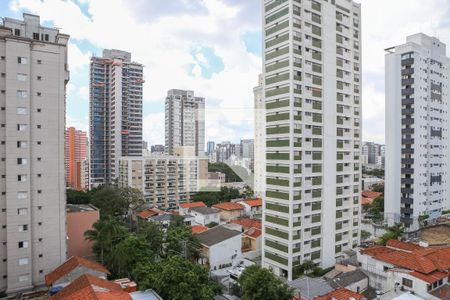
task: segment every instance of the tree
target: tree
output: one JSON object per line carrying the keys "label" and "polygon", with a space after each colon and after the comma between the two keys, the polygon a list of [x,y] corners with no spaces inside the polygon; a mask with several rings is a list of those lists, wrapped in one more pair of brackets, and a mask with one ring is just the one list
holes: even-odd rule
{"label": "tree", "polygon": [[152,288],[164,299],[171,300],[211,300],[219,292],[219,288],[214,282],[209,279],[208,271],[205,267],[197,265],[179,256],[172,256],[156,264],[139,264],[135,270],[134,275],[141,290]]}
{"label": "tree", "polygon": [[247,267],[240,276],[238,281],[242,288],[242,300],[288,300],[292,299],[293,291],[290,287],[274,275],[267,269],[254,265],[253,266]]}
{"label": "tree", "polygon": [[377,192],[384,193],[384,183],[377,183],[379,184],[374,184],[371,189],[373,192]]}
{"label": "tree", "polygon": [[127,213],[125,207],[126,205],[120,194],[118,193],[117,189],[112,186],[104,186],[99,189],[93,194],[91,203],[99,209],[101,215],[122,216]]}
{"label": "tree", "polygon": [[400,223],[397,223],[395,224],[387,229],[387,230],[378,241],[377,243],[381,245],[386,245],[387,242],[392,239],[397,239],[403,235],[405,231],[405,229],[404,225]]}
{"label": "tree", "polygon": [[160,225],[152,222],[140,221],[138,226],[137,235],[144,238],[146,241],[148,246],[153,253],[160,255],[162,254],[162,247],[164,240],[164,234],[162,229]]}
{"label": "tree", "polygon": [[127,236],[127,232],[126,228],[122,225],[113,217],[109,215],[106,215],[92,225],[93,229],[88,230],[84,233],[85,239],[94,242],[93,249],[97,256],[101,261],[103,263],[106,255],[110,253],[112,249],[114,244],[120,242],[120,240]]}
{"label": "tree", "polygon": [[208,172],[220,172],[225,174],[226,176],[226,182],[241,182],[242,180],[226,163],[220,162],[216,162],[218,163],[209,163],[208,166]]}
{"label": "tree", "polygon": [[112,273],[121,278],[126,277],[130,277],[137,264],[150,263],[154,261],[154,253],[148,246],[148,244],[145,238],[141,236],[135,236],[129,235],[114,246],[108,256],[106,263]]}
{"label": "tree", "polygon": [[177,218],[174,218],[167,229],[164,247],[165,252],[165,256],[181,255],[187,258],[196,258],[199,252],[200,244],[193,234],[190,227],[182,223],[176,222]]}
{"label": "tree", "polygon": [[242,195],[244,198],[248,198],[253,197],[254,193],[254,192],[251,188],[250,186],[246,185],[244,186],[244,190],[242,194]]}
{"label": "tree", "polygon": [[207,206],[211,206],[218,203],[223,202],[228,202],[233,199],[243,198],[241,194],[240,194],[238,189],[226,187],[221,187],[221,190],[218,192],[199,192],[193,195],[192,198],[193,201],[203,201]]}
{"label": "tree", "polygon": [[66,190],[66,200],[68,204],[89,204],[91,201],[92,194],[88,192],[81,191],[77,191],[69,188],[69,189]]}
{"label": "tree", "polygon": [[361,241],[364,241],[368,239],[372,234],[370,232],[363,230],[361,230]]}
{"label": "tree", "polygon": [[314,269],[315,267],[315,265],[313,261],[309,260],[305,260],[303,263],[293,268],[294,277],[297,278],[298,278]]}

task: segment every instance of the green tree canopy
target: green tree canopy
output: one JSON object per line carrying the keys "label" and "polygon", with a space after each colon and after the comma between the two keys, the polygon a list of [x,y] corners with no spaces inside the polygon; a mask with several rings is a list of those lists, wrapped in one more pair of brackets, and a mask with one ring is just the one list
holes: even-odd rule
{"label": "green tree canopy", "polygon": [[199,192],[193,195],[192,197],[192,201],[203,201],[207,206],[211,206],[218,203],[223,202],[228,202],[233,199],[242,198],[243,196],[239,191],[238,189],[226,187],[221,187],[221,190],[217,192]]}
{"label": "green tree canopy", "polygon": [[381,245],[386,245],[389,240],[392,239],[397,239],[403,235],[405,231],[405,229],[404,225],[400,223],[397,223],[395,224],[387,229],[387,230],[378,241],[377,243]]}
{"label": "green tree canopy", "polygon": [[289,286],[274,275],[267,269],[254,265],[245,269],[239,279],[239,283],[242,288],[242,300],[288,300],[292,299],[293,291]]}
{"label": "green tree canopy", "polygon": [[211,172],[220,172],[225,174],[226,176],[226,182],[241,182],[242,180],[226,163],[220,162],[216,162],[218,163],[209,163],[208,166],[208,171]]}
{"label": "green tree canopy", "polygon": [[183,223],[178,221],[180,218],[174,218],[167,229],[165,241],[165,256],[181,255],[185,255],[185,257],[196,258],[198,255],[200,244],[193,234],[191,228]]}
{"label": "green tree canopy", "polygon": [[205,267],[197,265],[179,256],[172,256],[156,264],[139,264],[134,273],[139,285],[140,289],[144,290],[150,288],[154,289],[163,299],[170,300],[211,300],[218,292],[218,286],[209,279],[208,271]]}
{"label": "green tree canopy", "polygon": [[164,233],[161,226],[158,224],[151,222],[144,221],[140,221],[138,226],[137,235],[144,238],[146,241],[148,246],[153,253],[160,255],[162,252],[162,247],[164,240]]}

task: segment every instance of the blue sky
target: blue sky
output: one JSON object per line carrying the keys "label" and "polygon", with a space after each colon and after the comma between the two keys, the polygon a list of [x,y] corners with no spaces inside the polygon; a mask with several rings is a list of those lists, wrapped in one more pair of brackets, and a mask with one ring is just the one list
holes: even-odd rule
{"label": "blue sky", "polygon": [[[261,32],[260,28],[261,0],[98,0],[0,0],[1,15],[20,18],[23,11],[40,15],[45,25],[58,27],[65,33],[70,34],[69,59],[71,78],[67,88],[67,124],[88,130],[88,64],[90,55],[101,55],[103,48],[113,48],[130,51],[133,59],[145,65],[144,108],[144,137],[150,144],[163,142],[164,130],[164,96],[170,88],[193,89],[197,95],[205,97],[207,105],[206,136],[208,140],[219,142],[225,140],[237,141],[241,138],[251,138],[253,134],[253,117],[250,109],[253,105],[253,90],[261,69]],[[419,32],[437,36],[450,45],[449,7],[450,0],[361,0],[362,7],[363,57],[363,139],[384,142],[384,48],[403,43],[407,35]]]}

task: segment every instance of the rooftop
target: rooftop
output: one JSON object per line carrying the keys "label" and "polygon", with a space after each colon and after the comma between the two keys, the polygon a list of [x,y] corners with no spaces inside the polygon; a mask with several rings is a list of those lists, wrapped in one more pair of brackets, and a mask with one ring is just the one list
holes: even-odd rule
{"label": "rooftop", "polygon": [[208,230],[209,228],[205,226],[201,225],[193,225],[191,228],[193,234],[198,234]]}
{"label": "rooftop", "polygon": [[346,287],[352,284],[368,278],[368,276],[360,270],[356,270],[354,271],[346,272],[338,275],[336,276],[331,280],[330,279],[330,284],[336,288],[341,287]]}
{"label": "rooftop", "polygon": [[148,290],[142,291],[138,291],[131,293],[130,294],[133,300],[163,300],[154,290],[150,289]]}
{"label": "rooftop", "polygon": [[368,190],[361,192],[362,197],[367,198],[376,199],[378,197],[382,195],[382,193],[380,192],[376,192]]}
{"label": "rooftop", "polygon": [[214,205],[211,207],[216,208],[222,210],[230,211],[235,210],[243,210],[244,208],[245,207],[241,204],[234,202],[223,202]]}
{"label": "rooftop", "polygon": [[258,206],[262,206],[262,199],[258,198],[256,199],[248,199],[241,201],[244,202],[248,205],[252,207]]}
{"label": "rooftop", "polygon": [[296,290],[296,292],[300,294],[301,299],[310,300],[314,299],[317,296],[323,295],[334,290],[332,286],[325,280],[321,278],[313,278],[306,276],[303,277],[289,282],[288,281],[288,285]]}
{"label": "rooftop", "polygon": [[257,238],[261,236],[262,232],[260,229],[255,228],[252,228],[248,229],[245,233],[244,231],[244,235],[251,237],[256,239]]}
{"label": "rooftop", "polygon": [[446,284],[441,287],[437,289],[430,293],[432,295],[440,299],[450,299],[450,284]]}
{"label": "rooftop", "polygon": [[248,229],[253,228],[261,229],[261,220],[249,218],[241,218],[243,219],[232,220],[230,223],[241,225],[244,229]]}
{"label": "rooftop", "polygon": [[178,205],[182,208],[186,208],[187,210],[187,208],[202,207],[206,207],[206,205],[205,203],[201,201],[196,201],[198,202],[191,202],[181,203]]}
{"label": "rooftop", "polygon": [[204,215],[215,214],[221,212],[217,209],[208,207],[204,206],[206,207],[194,207],[190,209],[193,211]]}
{"label": "rooftop", "polygon": [[138,213],[137,216],[143,219],[147,219],[151,217],[159,214],[159,211],[155,210],[156,209],[148,208],[150,209],[146,209]]}
{"label": "rooftop", "polygon": [[54,270],[45,276],[45,282],[47,286],[51,285],[59,279],[68,274],[73,270],[79,266],[83,266],[90,269],[107,274],[111,273],[102,265],[96,262],[77,256],[73,256],[67,260],[62,264]]}
{"label": "rooftop", "polygon": [[209,247],[217,244],[236,236],[241,235],[241,233],[240,232],[235,230],[229,229],[223,226],[217,226],[201,233],[197,234],[196,236],[200,242],[201,243]]}
{"label": "rooftop", "polygon": [[347,300],[352,299],[359,300],[365,298],[363,295],[344,288],[339,288],[335,290],[323,295],[319,297],[313,298],[316,300]]}
{"label": "rooftop", "polygon": [[167,221],[170,222],[174,216],[171,214],[163,214],[159,215],[156,215],[149,218],[151,221],[158,222],[163,222]]}
{"label": "rooftop", "polygon": [[98,211],[98,207],[97,209],[95,206],[88,204],[67,204],[66,207],[66,211],[70,213],[77,212],[94,211]]}
{"label": "rooftop", "polygon": [[131,296],[126,292],[117,284],[109,281],[105,279],[101,279],[89,274],[84,274],[79,277],[50,298],[50,300],[65,300],[72,299],[95,300],[132,300]]}

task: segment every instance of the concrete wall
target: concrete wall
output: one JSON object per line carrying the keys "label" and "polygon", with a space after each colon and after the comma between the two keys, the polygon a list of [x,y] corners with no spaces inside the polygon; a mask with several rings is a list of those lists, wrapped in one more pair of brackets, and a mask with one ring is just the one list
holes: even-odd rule
{"label": "concrete wall", "polygon": [[85,240],[84,236],[84,232],[91,229],[93,224],[101,217],[98,210],[94,211],[72,212],[67,213],[67,249],[68,257],[77,256],[89,256],[93,254],[92,248],[93,242]]}

